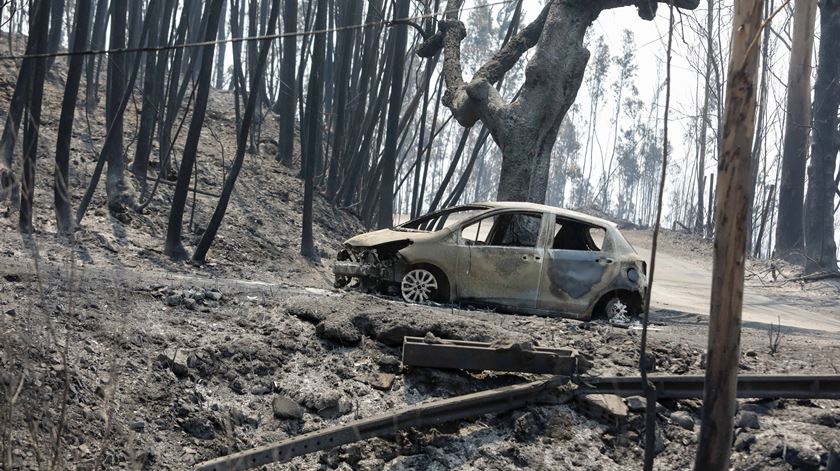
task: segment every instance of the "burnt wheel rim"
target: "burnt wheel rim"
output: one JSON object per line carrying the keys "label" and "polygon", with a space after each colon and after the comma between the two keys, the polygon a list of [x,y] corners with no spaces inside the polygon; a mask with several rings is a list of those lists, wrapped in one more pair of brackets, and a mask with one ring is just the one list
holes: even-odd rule
{"label": "burnt wheel rim", "polygon": [[612,321],[625,322],[629,320],[629,316],[628,313],[629,309],[627,305],[621,299],[617,298],[613,298],[606,306],[606,310],[607,318]]}
{"label": "burnt wheel rim", "polygon": [[431,300],[438,287],[437,281],[434,275],[426,269],[415,269],[408,272],[403,278],[401,282],[401,291],[403,299],[407,302],[412,303],[425,303]]}

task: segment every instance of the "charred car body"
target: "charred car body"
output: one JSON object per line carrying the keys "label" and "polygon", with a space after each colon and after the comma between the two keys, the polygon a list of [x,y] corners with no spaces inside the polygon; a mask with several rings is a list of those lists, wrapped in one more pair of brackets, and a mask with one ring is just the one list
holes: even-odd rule
{"label": "charred car body", "polygon": [[356,280],[364,288],[397,292],[408,302],[421,303],[431,301],[446,303],[460,302],[536,314],[558,315],[584,320],[601,313],[610,318],[628,318],[641,313],[643,296],[647,286],[646,264],[613,224],[603,219],[554,207],[529,203],[494,202],[458,206],[423,216],[392,228],[359,235],[347,241],[334,266],[337,287],[347,286]]}

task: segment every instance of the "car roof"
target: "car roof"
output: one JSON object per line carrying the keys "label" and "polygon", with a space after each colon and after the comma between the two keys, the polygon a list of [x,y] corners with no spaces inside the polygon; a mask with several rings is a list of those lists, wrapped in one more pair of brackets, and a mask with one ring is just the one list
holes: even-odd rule
{"label": "car roof", "polygon": [[481,202],[475,203],[475,205],[486,206],[495,209],[514,209],[530,211],[550,213],[563,217],[577,220],[594,225],[615,228],[616,226],[613,222],[583,213],[552,206],[541,204],[526,202],[513,202],[502,201],[498,202]]}

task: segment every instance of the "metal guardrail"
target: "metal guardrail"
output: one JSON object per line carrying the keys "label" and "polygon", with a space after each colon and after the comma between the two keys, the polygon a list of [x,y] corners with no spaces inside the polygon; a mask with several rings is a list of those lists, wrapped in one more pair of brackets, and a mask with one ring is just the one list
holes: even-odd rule
{"label": "metal guardrail", "polygon": [[[737,398],[779,398],[802,399],[840,399],[840,375],[742,375],[738,377]],[[701,375],[677,375],[661,376],[651,375],[647,377],[656,386],[657,398],[674,399],[703,398],[705,377]],[[592,393],[625,396],[644,395],[643,384],[640,377],[593,377],[579,380],[579,387],[575,393],[584,394]]]}
{"label": "metal guardrail", "polygon": [[284,462],[298,456],[370,438],[393,435],[400,430],[415,427],[421,427],[520,408],[531,402],[541,393],[554,384],[568,381],[566,377],[500,388],[421,404],[371,418],[358,420],[340,426],[312,432],[269,445],[233,454],[198,464],[195,470],[204,471],[235,471],[248,469],[276,462]]}
{"label": "metal guardrail", "polygon": [[578,354],[576,350],[525,346],[518,344],[501,345],[482,342],[435,339],[433,344],[422,337],[404,337],[402,361],[404,365],[410,366],[479,371],[486,370],[571,376],[583,372],[579,369]]}

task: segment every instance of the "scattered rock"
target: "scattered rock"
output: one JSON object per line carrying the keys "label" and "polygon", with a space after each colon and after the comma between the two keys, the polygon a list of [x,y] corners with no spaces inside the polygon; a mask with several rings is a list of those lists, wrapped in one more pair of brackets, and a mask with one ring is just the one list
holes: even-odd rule
{"label": "scattered rock", "polygon": [[738,417],[736,421],[736,427],[744,429],[760,429],[760,424],[758,416],[756,413],[749,411],[742,411]]}
{"label": "scattered rock", "polygon": [[130,429],[138,433],[141,433],[145,431],[145,426],[146,426],[145,422],[141,421],[134,421],[129,425]]}
{"label": "scattered rock", "polygon": [[182,299],[180,295],[173,294],[166,297],[166,304],[169,306],[178,306],[182,303]]}
{"label": "scattered rock", "polygon": [[272,408],[274,416],[279,419],[294,419],[299,420],[303,418],[304,409],[294,401],[284,396],[276,396],[272,402]]}
{"label": "scattered rock", "polygon": [[578,401],[582,407],[584,413],[595,419],[602,419],[610,421],[621,420],[626,419],[628,412],[628,408],[620,396],[605,394],[590,394],[577,397]]}
{"label": "scattered rock", "polygon": [[695,424],[694,419],[686,412],[682,411],[679,411],[671,413],[670,418],[671,422],[678,426],[690,431],[694,430]]}
{"label": "scattered rock", "polygon": [[755,434],[751,433],[740,433],[737,437],[734,444],[734,450],[741,452],[749,451],[751,446],[756,442],[756,438]]}
{"label": "scattered rock", "polygon": [[626,404],[629,410],[634,412],[638,412],[646,410],[646,398],[642,396],[630,396],[625,399]]}
{"label": "scattered rock", "polygon": [[194,437],[200,439],[213,439],[216,434],[212,422],[207,418],[195,417],[197,418],[187,418],[180,423],[181,427],[185,432]]}
{"label": "scattered rock", "polygon": [[377,373],[370,376],[365,380],[369,385],[375,389],[387,391],[390,390],[395,380],[395,375],[390,373]]}

